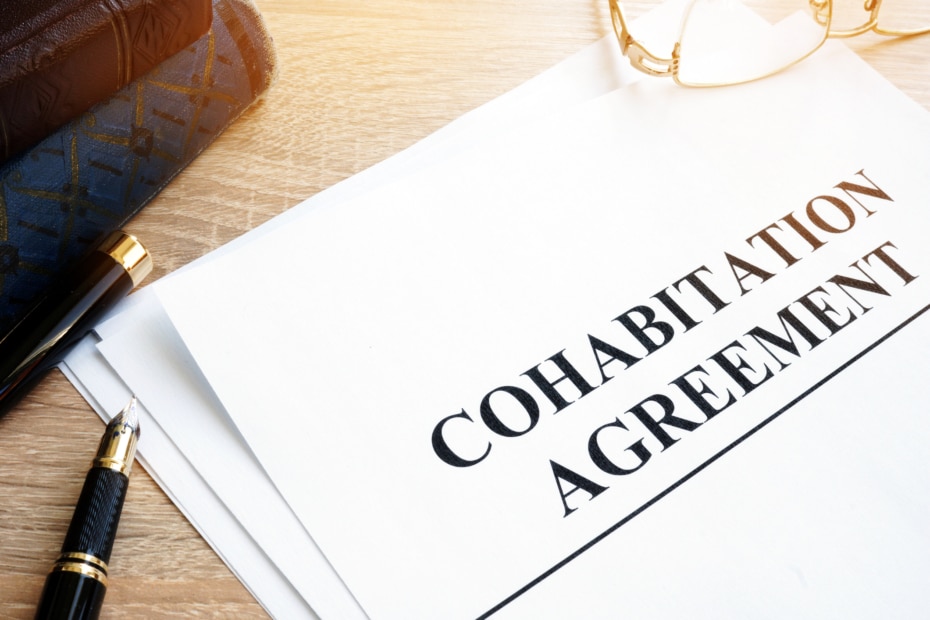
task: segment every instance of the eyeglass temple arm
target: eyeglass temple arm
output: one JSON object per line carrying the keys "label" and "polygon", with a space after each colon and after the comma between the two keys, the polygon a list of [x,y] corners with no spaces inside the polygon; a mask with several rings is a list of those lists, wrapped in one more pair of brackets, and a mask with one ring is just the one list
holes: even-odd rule
{"label": "eyeglass temple arm", "polygon": [[673,76],[677,74],[679,58],[679,43],[676,44],[671,58],[667,59],[656,56],[649,51],[629,34],[622,11],[617,0],[609,0],[612,24],[623,54],[628,57],[632,66],[645,73],[655,76]]}

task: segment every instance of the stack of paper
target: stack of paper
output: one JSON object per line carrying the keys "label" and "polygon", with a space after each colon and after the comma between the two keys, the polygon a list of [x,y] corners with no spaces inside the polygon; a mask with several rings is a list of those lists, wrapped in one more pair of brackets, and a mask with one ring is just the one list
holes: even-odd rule
{"label": "stack of paper", "polygon": [[843,47],[832,45],[787,73],[740,87],[696,91],[634,76],[606,39],[389,161],[321,194],[194,265],[139,292],[65,363],[68,374],[99,412],[113,412],[134,392],[148,412],[142,454],[146,467],[274,617],[372,618],[565,617],[865,617],[905,615],[930,603],[923,581],[930,568],[926,406],[930,390],[918,372],[930,335],[925,313],[930,296],[930,257],[923,240],[930,225],[930,117]]}

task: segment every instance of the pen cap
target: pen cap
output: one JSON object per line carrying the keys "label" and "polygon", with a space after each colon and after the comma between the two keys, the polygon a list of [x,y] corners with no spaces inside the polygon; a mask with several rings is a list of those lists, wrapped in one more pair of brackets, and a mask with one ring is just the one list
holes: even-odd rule
{"label": "pen cap", "polygon": [[89,331],[112,306],[121,300],[152,271],[152,258],[134,236],[119,231],[108,236],[103,243],[74,265],[49,287],[35,305],[4,335],[0,335],[0,417],[7,413],[13,405]]}
{"label": "pen cap", "polygon": [[121,231],[115,231],[106,238],[98,248],[99,251],[109,255],[124,268],[132,280],[135,287],[152,272],[153,266],[152,258],[136,237]]}

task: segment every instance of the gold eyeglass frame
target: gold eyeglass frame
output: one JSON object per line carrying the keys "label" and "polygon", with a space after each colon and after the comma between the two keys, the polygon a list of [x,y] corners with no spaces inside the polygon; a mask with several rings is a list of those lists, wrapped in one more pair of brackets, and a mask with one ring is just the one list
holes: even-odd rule
{"label": "gold eyeglass frame", "polygon": [[[692,84],[680,81],[679,74],[681,38],[680,32],[670,56],[666,58],[656,55],[646,48],[630,34],[619,0],[609,0],[612,25],[623,55],[627,57],[634,68],[649,75],[663,77],[672,77],[677,84],[688,87],[715,87],[745,83],[765,78],[785,70],[804,60],[821,47],[828,38],[847,38],[857,36],[870,31],[880,35],[901,37],[918,35],[930,32],[930,27],[910,30],[893,30],[880,28],[878,21],[882,0],[864,0],[863,9],[870,14],[868,18],[861,26],[843,30],[832,30],[833,0],[808,0],[817,22],[824,26],[824,35],[820,42],[807,53],[793,61],[777,69],[746,80],[705,84]],[[686,24],[688,15],[695,0],[686,9],[685,17],[682,24]]]}

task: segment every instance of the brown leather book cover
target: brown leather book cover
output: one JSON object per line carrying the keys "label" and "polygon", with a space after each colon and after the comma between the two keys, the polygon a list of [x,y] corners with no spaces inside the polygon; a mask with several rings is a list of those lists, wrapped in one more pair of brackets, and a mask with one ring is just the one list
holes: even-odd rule
{"label": "brown leather book cover", "polygon": [[8,159],[150,70],[163,60],[193,43],[209,30],[213,14],[211,0],[0,0],[0,162]]}

